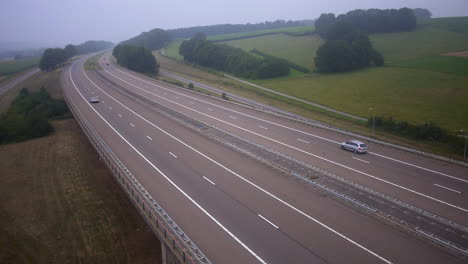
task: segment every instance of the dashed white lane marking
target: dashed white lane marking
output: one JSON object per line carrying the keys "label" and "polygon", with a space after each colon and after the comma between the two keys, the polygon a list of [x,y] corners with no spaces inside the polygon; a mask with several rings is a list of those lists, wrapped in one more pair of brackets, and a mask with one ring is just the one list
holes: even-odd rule
{"label": "dashed white lane marking", "polygon": [[134,127],[136,126],[132,123],[128,123],[133,127]]}
{"label": "dashed white lane marking", "polygon": [[443,186],[438,184],[432,184],[434,185],[441,188],[446,189],[453,192],[460,194],[461,194],[461,192],[450,188],[448,187]]}
{"label": "dashed white lane marking", "polygon": [[102,103],[104,103],[104,100],[101,100]]}
{"label": "dashed white lane marking", "polygon": [[208,177],[203,176],[204,179],[213,185],[216,185],[214,182],[207,178]]}
{"label": "dashed white lane marking", "polygon": [[117,115],[120,117],[122,117],[122,115],[120,114]]}
{"label": "dashed white lane marking", "polygon": [[193,102],[188,102],[193,105],[195,103]]}
{"label": "dashed white lane marking", "polygon": [[279,227],[274,224],[270,221],[261,215],[259,213],[258,216],[271,225],[277,229],[279,229]]}
{"label": "dashed white lane marking", "polygon": [[237,119],[237,118],[233,116],[228,116],[233,119]]}
{"label": "dashed white lane marking", "polygon": [[179,97],[175,97],[175,99],[179,99]]}
{"label": "dashed white lane marking", "polygon": [[[368,249],[356,242],[321,222],[276,196],[250,181],[199,151],[155,125],[114,98],[103,90],[93,82],[91,81],[82,68],[82,72],[87,79],[93,83],[96,87],[125,108],[154,127],[185,146],[231,173],[269,196],[285,205],[307,218],[340,237],[363,250],[385,262],[386,263],[391,264],[391,262],[374,252]],[[235,240],[262,263],[267,263],[261,259],[261,258],[234,235],[216,219],[181,189],[165,175],[153,164],[144,156],[120,134],[101,116],[100,116],[113,130],[143,158],[175,187],[189,199],[193,203]],[[93,110],[99,115],[99,114],[94,108]],[[72,79],[70,70],[70,78]],[[107,72],[116,77],[108,71]],[[76,86],[74,87],[78,90]],[[82,96],[84,100],[86,99]]]}
{"label": "dashed white lane marking", "polygon": [[311,142],[305,141],[307,140],[298,139],[297,140],[302,142],[305,143],[309,144]]}
{"label": "dashed white lane marking", "polygon": [[146,136],[149,140],[153,140],[151,137],[147,136]]}
{"label": "dashed white lane marking", "polygon": [[[247,114],[225,107],[215,104],[204,101],[190,96],[184,95],[185,96],[192,99],[208,104],[218,107],[222,109],[226,110],[255,119],[261,121],[281,127],[287,129],[320,139],[337,144],[342,144],[340,142],[323,137],[310,133],[297,129],[283,125]],[[467,180],[453,176],[437,171],[413,164],[396,159],[387,156],[372,152],[367,153],[374,155],[400,163],[437,174],[457,180],[465,182],[468,182]],[[116,68],[112,66],[117,71],[127,75],[131,75],[130,74]],[[167,89],[152,83],[144,81],[147,83],[154,86],[167,90]],[[115,77],[117,77],[108,71],[106,71]],[[134,79],[141,80],[138,78],[133,76]],[[180,94],[176,92],[170,91],[173,93]]]}
{"label": "dashed white lane marking", "polygon": [[368,164],[371,162],[367,161],[354,157],[351,157],[354,159]]}
{"label": "dashed white lane marking", "polygon": [[210,111],[212,111],[214,110],[210,108],[206,108]]}
{"label": "dashed white lane marking", "polygon": [[268,130],[268,128],[263,126],[258,126],[258,127],[263,129]]}
{"label": "dashed white lane marking", "polygon": [[177,156],[171,152],[168,153],[173,156],[175,158],[177,158]]}
{"label": "dashed white lane marking", "polygon": [[108,109],[112,110],[112,107],[108,107]]}

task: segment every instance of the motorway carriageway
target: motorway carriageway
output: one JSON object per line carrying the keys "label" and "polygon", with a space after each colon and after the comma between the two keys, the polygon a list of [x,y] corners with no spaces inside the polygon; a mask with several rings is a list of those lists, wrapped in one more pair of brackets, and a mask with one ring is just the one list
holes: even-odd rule
{"label": "motorway carriageway", "polygon": [[106,63],[101,58],[101,64],[104,70],[103,74],[116,83],[162,105],[194,118],[285,154],[304,162],[315,166],[430,212],[468,227],[468,168],[367,142],[370,147],[370,153],[363,155],[359,155],[339,149],[339,143],[346,141],[349,137],[287,120],[232,104],[172,87],[156,81]]}
{"label": "motorway carriageway", "polygon": [[[76,104],[100,135],[138,180],[179,225],[214,263],[457,263],[456,259],[444,252],[407,234],[401,232],[315,191],[311,187],[287,177],[215,142],[168,118],[138,101],[120,92],[92,72],[83,70],[84,57],[63,71],[64,91],[72,103]],[[162,88],[154,87],[144,87],[150,89],[161,89],[158,93],[169,96],[183,98],[180,90],[166,87]],[[238,125],[246,123],[241,116],[230,112],[228,119],[241,121]],[[100,96],[101,103],[91,105],[87,100],[92,96]],[[319,145],[324,140],[304,137],[299,139]],[[266,131],[273,130],[258,121],[259,128]],[[114,70],[113,74],[120,78],[127,75]],[[355,158],[364,159],[372,155],[363,155]],[[195,100],[188,105],[194,105],[200,102]],[[339,151],[342,156],[352,154]],[[219,115],[220,109],[211,111]],[[225,102],[213,100],[218,104]]]}

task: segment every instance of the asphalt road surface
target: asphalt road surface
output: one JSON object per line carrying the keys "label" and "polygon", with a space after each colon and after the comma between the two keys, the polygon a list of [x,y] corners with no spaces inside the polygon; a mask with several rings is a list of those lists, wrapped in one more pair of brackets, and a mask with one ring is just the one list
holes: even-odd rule
{"label": "asphalt road surface", "polygon": [[[324,169],[461,223],[467,223],[467,206],[468,177],[466,168],[375,145],[369,144],[372,153],[357,155],[340,149],[337,143],[348,139],[343,136],[307,126],[219,100],[196,94],[155,81],[116,67],[102,59],[100,73],[113,81],[109,83],[95,72],[82,70],[85,57],[66,67],[63,72],[64,92],[79,109],[119,158],[148,191],[207,256],[214,263],[462,263],[452,256],[426,242],[398,230],[337,201],[303,183],[281,174],[186,127],[118,89],[113,82],[160,104],[184,114]],[[91,105],[88,99],[98,95],[102,102]]]}

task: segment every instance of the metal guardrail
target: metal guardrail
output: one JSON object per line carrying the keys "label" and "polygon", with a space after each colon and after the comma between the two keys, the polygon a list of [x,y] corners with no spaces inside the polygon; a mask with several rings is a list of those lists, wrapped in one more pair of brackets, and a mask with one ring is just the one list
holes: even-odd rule
{"label": "metal guardrail", "polygon": [[91,143],[110,170],[115,179],[126,193],[137,210],[152,230],[158,237],[161,242],[165,244],[176,257],[180,263],[203,264],[211,264],[211,262],[203,253],[161,207],[152,197],[117,157],[97,133],[78,108],[77,108],[70,102],[65,94],[64,98],[75,119]]}

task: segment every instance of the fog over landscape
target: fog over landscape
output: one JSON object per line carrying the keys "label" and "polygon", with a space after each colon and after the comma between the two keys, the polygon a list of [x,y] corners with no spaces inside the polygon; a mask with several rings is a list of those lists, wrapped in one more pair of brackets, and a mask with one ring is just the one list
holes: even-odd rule
{"label": "fog over landscape", "polygon": [[449,0],[445,1],[435,0],[357,0],[353,1],[345,0],[316,1],[304,0],[277,1],[265,0],[249,1],[245,0],[229,1],[209,0],[191,1],[176,0],[172,1],[137,0],[133,1],[121,0],[71,0],[67,1],[57,0],[16,0],[3,2],[0,20],[0,44],[20,48],[53,45],[61,46],[71,42],[77,44],[92,39],[106,40],[116,42],[122,41],[140,33],[155,28],[170,29],[194,26],[230,23],[232,24],[255,23],[280,19],[289,20],[316,19],[323,13],[331,13],[340,14],[356,9],[382,8],[381,9],[406,7],[413,8],[428,8],[435,17],[462,16],[468,15],[468,0]]}

